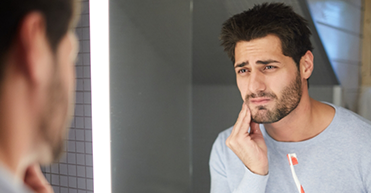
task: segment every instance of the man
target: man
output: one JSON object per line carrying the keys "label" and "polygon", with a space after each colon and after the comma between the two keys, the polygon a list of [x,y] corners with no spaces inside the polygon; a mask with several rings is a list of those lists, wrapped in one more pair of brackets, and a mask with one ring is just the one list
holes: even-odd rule
{"label": "man", "polygon": [[63,146],[70,120],[74,102],[74,63],[77,53],[77,39],[73,31],[79,14],[78,0],[0,0],[0,7],[0,73],[0,189],[1,193],[52,192],[51,187],[45,179],[40,170],[39,164],[49,164],[57,160],[63,150]]}
{"label": "man", "polygon": [[313,63],[312,46],[309,38],[311,34],[305,19],[293,12],[292,8],[280,3],[267,4],[265,3],[230,18],[222,25],[221,40],[226,52],[233,62],[236,74],[237,85],[243,99],[242,109],[234,126],[220,133],[213,146],[210,158],[211,186],[211,193],[245,192],[254,193],[259,192],[276,193],[299,192],[371,192],[371,127],[369,122],[355,114],[343,108],[327,103],[319,102],[309,97],[308,90],[308,80],[313,70]]}

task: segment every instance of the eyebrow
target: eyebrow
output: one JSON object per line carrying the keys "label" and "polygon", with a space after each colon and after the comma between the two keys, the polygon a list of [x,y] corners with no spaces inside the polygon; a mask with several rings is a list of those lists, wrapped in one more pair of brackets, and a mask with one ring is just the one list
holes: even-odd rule
{"label": "eyebrow", "polygon": [[[255,62],[258,64],[267,65],[273,63],[280,63],[279,61],[268,59],[270,60],[259,60]],[[243,62],[235,65],[235,68],[242,67],[247,66],[245,65],[249,65],[249,62],[247,61],[245,62]]]}

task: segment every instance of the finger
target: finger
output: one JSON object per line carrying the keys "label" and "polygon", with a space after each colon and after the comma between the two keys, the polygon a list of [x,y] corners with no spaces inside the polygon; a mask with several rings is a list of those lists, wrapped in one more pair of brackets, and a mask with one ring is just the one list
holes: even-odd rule
{"label": "finger", "polygon": [[233,128],[231,135],[232,136],[237,135],[235,134],[239,133],[240,128],[244,118],[246,115],[246,108],[247,110],[246,103],[245,105],[243,102],[242,107],[236,122]]}
{"label": "finger", "polygon": [[262,134],[262,132],[261,131],[258,123],[251,121],[250,126],[251,130],[250,128],[250,134]]}
{"label": "finger", "polygon": [[241,123],[240,128],[238,131],[238,135],[244,135],[248,134],[248,131],[250,127],[251,118],[251,114],[249,109],[246,104],[244,104],[245,106],[245,114],[243,118]]}
{"label": "finger", "polygon": [[53,191],[49,184],[42,173],[39,165],[37,164],[35,165],[30,166],[28,167],[26,172],[24,181],[26,185],[27,185],[33,190],[36,192],[41,193],[46,193],[53,192]]}

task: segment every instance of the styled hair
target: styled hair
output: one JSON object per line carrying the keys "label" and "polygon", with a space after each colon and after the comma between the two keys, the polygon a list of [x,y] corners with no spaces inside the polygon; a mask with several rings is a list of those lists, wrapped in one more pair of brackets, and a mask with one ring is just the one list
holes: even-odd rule
{"label": "styled hair", "polygon": [[307,20],[295,13],[291,7],[281,3],[262,3],[264,4],[254,6],[253,8],[233,16],[223,23],[220,38],[222,47],[234,64],[235,62],[235,47],[238,42],[243,41],[249,41],[255,39],[262,38],[268,35],[276,35],[280,40],[283,54],[292,58],[297,65],[299,70],[300,59],[308,50],[312,52],[313,48],[309,38],[311,34]]}
{"label": "styled hair", "polygon": [[75,27],[80,10],[80,3],[76,0],[0,0],[0,24],[1,28],[0,33],[0,80],[2,80],[5,68],[4,63],[5,56],[9,50],[18,32],[21,23],[25,16],[30,13],[35,11],[41,13],[44,17],[46,25],[46,35],[53,53],[55,52],[62,38],[66,35],[67,31]]}

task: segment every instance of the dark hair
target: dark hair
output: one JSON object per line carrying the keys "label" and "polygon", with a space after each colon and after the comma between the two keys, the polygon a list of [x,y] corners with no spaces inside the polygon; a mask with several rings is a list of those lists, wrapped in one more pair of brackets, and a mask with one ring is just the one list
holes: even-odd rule
{"label": "dark hair", "polygon": [[58,45],[68,30],[75,26],[77,16],[80,10],[79,3],[75,0],[0,0],[0,24],[1,28],[0,33],[0,80],[2,80],[4,69],[5,69],[4,58],[10,47],[15,37],[18,32],[19,26],[25,16],[31,12],[36,11],[40,12],[44,16],[46,24],[46,34],[52,50],[54,53],[56,50]]}
{"label": "dark hair", "polygon": [[235,47],[238,41],[248,41],[259,38],[262,38],[270,34],[276,35],[280,39],[282,47],[282,51],[284,55],[293,58],[299,69],[299,64],[301,58],[308,50],[312,52],[313,48],[309,38],[311,34],[310,30],[309,30],[307,21],[302,17],[294,12],[290,6],[285,5],[282,3],[262,3],[264,4],[254,6],[253,8],[233,16],[223,23],[220,39],[221,39],[221,45],[224,46],[224,51],[227,52],[229,58],[235,63]]}

